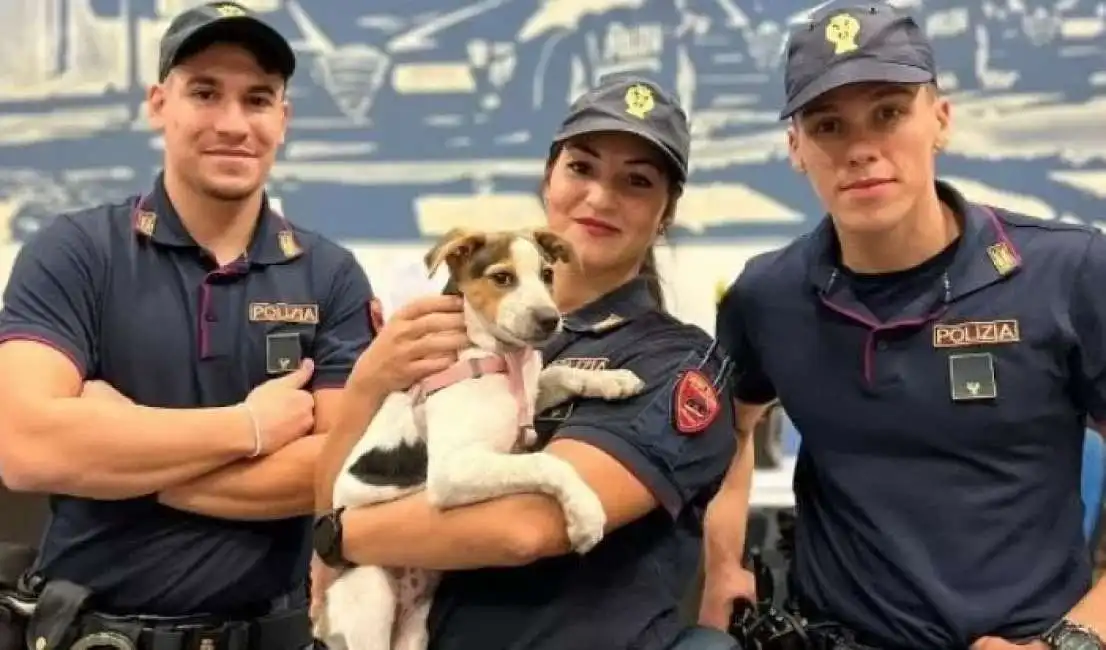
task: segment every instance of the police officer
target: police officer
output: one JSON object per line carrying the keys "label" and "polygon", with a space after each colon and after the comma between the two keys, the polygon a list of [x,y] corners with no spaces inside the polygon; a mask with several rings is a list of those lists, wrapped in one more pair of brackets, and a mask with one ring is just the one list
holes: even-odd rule
{"label": "police officer", "polygon": [[[803,615],[849,647],[956,649],[1017,647],[1100,648],[1106,628],[1106,588],[1090,589],[1090,553],[1082,530],[1080,459],[1086,421],[1106,420],[1106,301],[1106,237],[1089,228],[1039,220],[966,200],[952,185],[935,180],[935,155],[951,136],[951,106],[935,87],[936,70],[930,45],[911,16],[887,5],[873,3],[829,9],[793,32],[787,56],[785,108],[791,161],[808,179],[829,214],[813,231],[784,248],[752,258],[721,303],[716,335],[735,363],[739,428],[755,421],[762,406],[777,397],[804,437],[796,466],[797,531],[791,583]],[[707,576],[701,620],[718,628],[727,625],[730,600],[745,590],[739,559],[748,502],[748,474],[737,460],[707,514]]]}
{"label": "police officer", "polygon": [[[369,283],[352,253],[318,235],[296,227],[269,206],[263,188],[288,122],[287,85],[296,65],[291,47],[273,28],[236,3],[214,3],[187,10],[172,21],[161,43],[160,78],[147,94],[150,119],[165,139],[164,168],[148,194],[58,218],[20,251],[6,289],[0,323],[0,468],[9,488],[50,493],[53,515],[34,572],[44,599],[61,580],[88,590],[85,616],[70,627],[90,633],[143,616],[161,616],[157,631],[129,628],[140,648],[299,648],[312,642],[305,604],[314,467],[325,437],[309,434],[329,429],[336,412],[337,396],[358,355],[371,339]],[[39,616],[51,613],[40,599]]]}
{"label": "police officer", "polygon": [[[558,503],[539,494],[514,496],[444,512],[436,511],[421,495],[379,506],[329,513],[319,518],[317,550],[325,562],[473,570],[448,573],[437,594],[430,620],[432,649],[659,649],[669,647],[683,631],[677,608],[696,571],[703,509],[717,487],[735,445],[723,361],[708,335],[665,312],[653,259],[653,245],[671,223],[687,172],[689,137],[686,116],[670,95],[644,78],[623,78],[606,81],[577,100],[555,139],[546,167],[542,193],[550,229],[574,244],[580,267],[557,266],[553,289],[565,317],[563,332],[544,349],[545,362],[588,368],[630,369],[647,383],[643,393],[625,401],[582,400],[537,417],[543,450],[572,464],[596,492],[607,511],[608,535],[585,557],[570,553]],[[409,309],[387,324],[362,358],[347,390],[358,392],[349,403],[372,404],[428,374],[427,362],[409,351],[408,332],[464,331],[458,300],[451,313],[422,314],[452,299],[440,297]],[[343,459],[372,414],[364,412],[337,427],[326,452]],[[322,479],[329,490],[334,473]]]}

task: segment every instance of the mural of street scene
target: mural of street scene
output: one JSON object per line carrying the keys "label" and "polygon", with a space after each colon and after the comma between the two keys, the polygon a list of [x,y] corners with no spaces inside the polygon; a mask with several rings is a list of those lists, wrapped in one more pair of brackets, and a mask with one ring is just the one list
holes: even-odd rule
{"label": "mural of street scene", "polygon": [[[676,243],[795,237],[821,216],[807,184],[785,164],[785,136],[777,115],[782,89],[781,57],[788,28],[824,5],[801,0],[379,0],[367,3],[314,0],[257,0],[247,3],[270,19],[292,42],[301,63],[289,91],[296,110],[269,190],[289,218],[347,242],[414,242],[462,225],[481,227],[526,226],[541,219],[536,190],[549,138],[570,100],[606,74],[641,72],[676,90],[691,115],[694,130],[693,173],[673,237]],[[942,85],[953,97],[957,131],[939,169],[971,197],[1050,219],[1106,225],[1106,0],[897,0],[917,14],[936,45]],[[142,190],[158,169],[161,142],[145,123],[143,89],[155,79],[157,43],[171,16],[196,2],[177,0],[3,0],[0,20],[7,28],[0,42],[0,240],[19,243],[32,235],[57,214]]]}

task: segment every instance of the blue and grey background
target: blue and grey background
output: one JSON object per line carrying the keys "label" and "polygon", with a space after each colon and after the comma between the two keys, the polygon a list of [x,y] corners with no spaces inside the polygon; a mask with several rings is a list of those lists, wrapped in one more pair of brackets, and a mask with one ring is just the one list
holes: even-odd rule
{"label": "blue and grey background", "polygon": [[[291,88],[295,119],[269,188],[290,218],[344,241],[374,243],[416,242],[456,226],[533,222],[541,218],[535,195],[547,142],[572,97],[606,73],[637,72],[653,76],[679,94],[691,114],[694,134],[692,183],[679,215],[674,240],[687,244],[790,237],[805,231],[820,214],[812,193],[784,162],[786,140],[777,116],[782,94],[780,59],[788,25],[824,4],[801,0],[376,0],[369,4],[326,0],[259,0],[250,2],[291,39],[301,63]],[[1106,224],[1106,0],[901,0],[917,13],[936,46],[943,84],[955,99],[956,133],[939,169],[970,197],[1050,219]],[[22,242],[54,214],[142,190],[160,164],[160,141],[145,125],[143,87],[155,78],[157,41],[172,15],[194,2],[163,0],[3,0],[0,11],[0,196],[0,239]]]}

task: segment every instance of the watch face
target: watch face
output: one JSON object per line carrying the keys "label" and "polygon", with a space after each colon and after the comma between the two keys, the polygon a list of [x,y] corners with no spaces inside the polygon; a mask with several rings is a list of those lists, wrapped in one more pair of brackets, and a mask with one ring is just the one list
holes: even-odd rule
{"label": "watch face", "polygon": [[324,557],[328,555],[332,552],[335,541],[336,533],[333,519],[329,516],[325,516],[318,519],[315,523],[313,534],[313,543],[314,549],[319,555]]}
{"label": "watch face", "polygon": [[1078,630],[1071,630],[1064,634],[1057,646],[1058,650],[1101,650],[1103,647],[1094,635]]}

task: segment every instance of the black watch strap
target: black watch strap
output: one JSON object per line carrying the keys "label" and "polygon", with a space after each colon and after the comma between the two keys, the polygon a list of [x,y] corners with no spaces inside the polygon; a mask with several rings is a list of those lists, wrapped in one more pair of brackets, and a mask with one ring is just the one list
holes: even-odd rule
{"label": "black watch strap", "polygon": [[316,553],[324,564],[333,568],[344,569],[354,567],[353,563],[349,562],[342,554],[343,532],[341,515],[346,508],[340,507],[316,518],[314,523],[313,536],[313,546]]}

